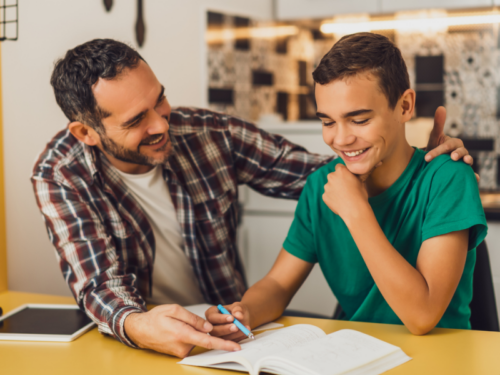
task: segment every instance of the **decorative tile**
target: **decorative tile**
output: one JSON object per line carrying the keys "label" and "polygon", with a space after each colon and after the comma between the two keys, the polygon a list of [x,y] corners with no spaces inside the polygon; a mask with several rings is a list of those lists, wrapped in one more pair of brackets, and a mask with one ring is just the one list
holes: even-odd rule
{"label": "decorative tile", "polygon": [[479,152],[477,160],[474,161],[477,162],[479,166],[479,173],[480,177],[479,188],[486,190],[497,190],[497,157],[496,153],[492,152]]}

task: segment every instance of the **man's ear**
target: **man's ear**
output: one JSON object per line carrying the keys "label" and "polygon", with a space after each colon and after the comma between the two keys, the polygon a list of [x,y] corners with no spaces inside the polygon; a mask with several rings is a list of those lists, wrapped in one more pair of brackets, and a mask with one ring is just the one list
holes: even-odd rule
{"label": "man's ear", "polygon": [[69,130],[73,136],[82,142],[90,146],[97,146],[100,142],[100,137],[94,129],[89,126],[77,121],[73,121],[68,126]]}
{"label": "man's ear", "polygon": [[402,117],[401,122],[405,123],[406,122],[410,120],[413,116],[415,109],[416,92],[412,89],[407,89],[403,94],[400,99],[401,113]]}

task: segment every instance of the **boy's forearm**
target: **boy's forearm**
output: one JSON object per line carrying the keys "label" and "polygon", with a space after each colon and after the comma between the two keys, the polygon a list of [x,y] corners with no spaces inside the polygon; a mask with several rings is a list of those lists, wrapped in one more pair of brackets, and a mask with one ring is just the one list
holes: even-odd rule
{"label": "boy's forearm", "polygon": [[394,311],[412,333],[423,334],[434,327],[438,322],[444,312],[440,304],[433,303],[428,285],[424,277],[418,270],[405,260],[403,256],[397,251],[387,239],[379,225],[371,207],[368,205],[360,209],[345,221],[354,240],[374,280],[383,296]]}
{"label": "boy's forearm", "polygon": [[250,324],[252,329],[280,317],[292,297],[275,281],[267,276],[255,284],[245,293],[241,302],[248,307],[250,314]]}

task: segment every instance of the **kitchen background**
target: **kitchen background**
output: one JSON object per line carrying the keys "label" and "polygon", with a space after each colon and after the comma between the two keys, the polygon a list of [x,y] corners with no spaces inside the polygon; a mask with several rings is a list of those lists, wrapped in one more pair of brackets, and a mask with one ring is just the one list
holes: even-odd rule
{"label": "kitchen background", "polygon": [[[321,125],[314,117],[311,73],[319,60],[341,35],[320,32],[323,23],[379,21],[420,17],[423,23],[415,30],[394,30],[384,31],[401,49],[408,65],[413,88],[417,90],[417,118],[406,128],[417,138],[425,138],[435,107],[444,103],[448,111],[447,133],[464,138],[468,148],[475,153],[475,165],[481,176],[480,186],[483,192],[498,192],[500,188],[498,168],[500,102],[500,43],[498,23],[480,26],[424,27],[428,18],[492,13],[498,15],[497,0],[294,0],[144,0],[142,16],[145,29],[141,44],[136,31],[139,1],[135,0],[115,1],[110,12],[106,11],[103,0],[19,0],[18,29],[14,31],[18,40],[1,42],[1,69],[4,167],[6,211],[8,283],[10,290],[63,295],[71,295],[63,279],[33,196],[29,176],[34,160],[51,136],[66,125],[66,119],[56,104],[48,81],[55,60],[63,55],[66,50],[93,38],[113,38],[126,42],[139,49],[166,88],[167,97],[172,105],[207,107],[239,116],[275,133],[279,133],[315,152],[331,153],[321,140]],[[263,198],[250,190],[242,189],[240,199],[244,209],[239,234],[239,245],[245,261],[249,283],[253,283],[268,271],[285,237],[293,216],[295,202]],[[331,315],[336,303],[317,268],[292,303],[292,308]],[[500,305],[500,224],[496,221],[500,215],[490,214],[488,241],[498,305]],[[493,194],[485,197],[494,205],[497,200]]]}
{"label": "kitchen background", "polygon": [[[403,11],[381,16],[364,14],[269,22],[211,11],[207,12],[207,70],[209,107],[256,123],[267,130],[281,134],[315,152],[331,153],[332,151],[322,144],[321,127],[315,115],[314,87],[312,72],[322,58],[343,34],[322,33],[322,25],[333,22],[359,22],[406,19],[423,19],[480,16],[497,10],[489,9],[448,10],[442,9]],[[401,50],[409,71],[411,85],[417,92],[416,116],[407,132],[410,142],[423,147],[422,134],[428,135],[436,107],[444,104],[447,109],[446,133],[463,139],[475,158],[474,169],[481,175],[480,188],[484,193],[500,190],[499,158],[500,154],[499,130],[500,111],[500,36],[498,24],[425,27],[421,23],[418,28],[383,30],[377,31],[392,39]],[[241,188],[243,219],[240,229],[240,248],[246,261],[247,277],[251,284],[263,277],[274,261],[293,218],[295,203],[264,198],[246,188]],[[322,277],[320,270],[316,268],[289,307],[329,315],[335,305],[335,301]],[[326,296],[319,300],[318,295]],[[419,139],[415,142],[415,133]]]}

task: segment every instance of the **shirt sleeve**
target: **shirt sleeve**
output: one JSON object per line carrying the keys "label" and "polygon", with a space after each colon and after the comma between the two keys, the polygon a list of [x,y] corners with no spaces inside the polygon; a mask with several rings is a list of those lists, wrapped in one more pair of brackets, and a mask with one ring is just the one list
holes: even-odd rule
{"label": "shirt sleeve", "polygon": [[475,248],[483,241],[487,233],[487,224],[479,193],[478,185],[471,167],[462,162],[454,162],[450,159],[442,164],[435,173],[432,180],[429,197],[422,229],[422,242],[430,238],[460,230],[469,229],[469,239],[468,250]]}
{"label": "shirt sleeve", "polygon": [[294,218],[284,242],[283,247],[287,252],[309,263],[316,263],[317,259],[313,230],[313,224],[311,219],[313,214],[313,209],[310,203],[314,201],[314,193],[312,188],[313,182],[309,179],[301,195],[295,211]]}
{"label": "shirt sleeve", "polygon": [[333,159],[334,155],[322,155],[310,153],[304,148],[288,141],[282,136],[266,132],[252,124],[233,117],[228,117],[227,121],[233,145],[234,163],[239,184],[246,184],[264,195],[283,198],[298,199],[306,181],[308,175]]}
{"label": "shirt sleeve", "polygon": [[123,343],[131,347],[137,347],[126,335],[124,329],[124,320],[130,313],[147,311],[145,303],[140,294],[137,285],[136,275],[126,271],[120,256],[117,254],[112,237],[107,234],[98,214],[71,189],[63,185],[50,180],[33,176],[32,181],[37,203],[41,211],[49,237],[55,247],[58,260],[65,280],[69,286],[78,304],[97,325],[100,332],[111,335]]}

